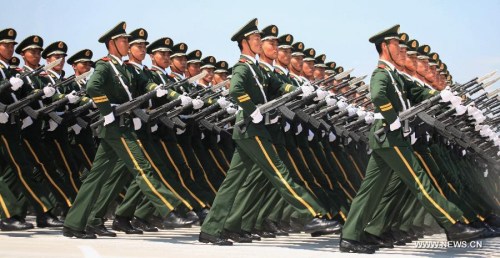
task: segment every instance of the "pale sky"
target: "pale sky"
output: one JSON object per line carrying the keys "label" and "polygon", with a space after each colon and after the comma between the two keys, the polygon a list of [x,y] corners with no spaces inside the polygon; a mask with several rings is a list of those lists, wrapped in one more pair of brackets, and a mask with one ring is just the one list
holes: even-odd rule
{"label": "pale sky", "polygon": [[[435,1],[427,0],[411,1],[364,1],[360,0],[340,1],[293,1],[261,0],[249,1],[223,0],[203,1],[199,0],[181,1],[132,1],[126,0],[118,1],[92,0],[88,1],[30,0],[4,1],[0,18],[0,29],[11,27],[18,31],[18,42],[30,35],[36,34],[44,38],[45,46],[60,39],[68,44],[70,55],[84,48],[93,49],[95,60],[106,55],[105,46],[97,41],[101,35],[121,21],[126,21],[128,32],[140,27],[145,28],[149,34],[149,43],[163,36],[171,37],[175,43],[184,42],[188,44],[188,51],[200,49],[204,56],[210,55],[233,64],[239,59],[239,53],[236,43],[229,41],[234,32],[252,18],[259,18],[259,29],[271,24],[277,25],[280,34],[289,33],[295,36],[295,40],[304,42],[306,48],[314,47],[318,54],[326,54],[328,61],[334,61],[346,68],[355,68],[354,76],[370,75],[377,63],[377,54],[373,45],[367,41],[370,36],[395,24],[401,24],[401,31],[409,34],[410,38],[416,38],[422,44],[430,44],[432,52],[437,52],[447,65],[455,80],[462,82],[494,70],[500,70],[500,0],[453,1],[449,0]],[[66,74],[72,74],[71,67],[65,66]],[[147,56],[145,64],[151,64]]]}

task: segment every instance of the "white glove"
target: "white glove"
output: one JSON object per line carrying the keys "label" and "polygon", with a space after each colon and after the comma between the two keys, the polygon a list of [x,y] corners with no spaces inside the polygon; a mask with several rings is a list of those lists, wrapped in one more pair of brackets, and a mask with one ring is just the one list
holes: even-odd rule
{"label": "white glove", "polygon": [[368,115],[364,117],[366,125],[367,124],[372,124],[374,120],[374,117],[372,115]]}
{"label": "white glove", "polygon": [[134,130],[138,130],[142,127],[142,123],[140,119],[141,118],[134,117],[136,118],[131,119],[133,120]]}
{"label": "white glove", "polygon": [[201,108],[201,106],[202,108],[204,104],[202,100],[198,99],[193,99],[192,101],[193,109],[195,109],[196,110]]}
{"label": "white glove", "polygon": [[400,128],[401,127],[401,123],[399,117],[394,121],[394,122],[390,124],[390,131],[394,131]]}
{"label": "white glove", "polygon": [[229,90],[225,89],[223,89],[221,93],[222,96],[226,96],[229,95]]}
{"label": "white glove", "polygon": [[319,101],[325,99],[325,98],[328,94],[328,92],[321,89],[317,89],[316,91],[316,95],[317,95],[313,100],[315,101]]}
{"label": "white glove", "polygon": [[237,109],[235,108],[230,105],[231,106],[226,107],[226,112],[231,115],[236,113]]}
{"label": "white glove", "polygon": [[332,132],[330,132],[329,135],[329,142],[332,142],[336,140],[336,135]]}
{"label": "white glove", "polygon": [[468,115],[472,116],[475,112],[477,112],[478,109],[475,107],[471,105],[467,106],[467,109]]}
{"label": "white glove", "polygon": [[227,101],[225,97],[220,97],[217,101],[217,102],[221,108],[223,108],[227,107],[230,103],[231,102]]}
{"label": "white glove", "polygon": [[295,134],[297,135],[301,133],[303,129],[301,125],[302,124],[298,124],[297,128],[297,132]]}
{"label": "white glove", "polygon": [[54,131],[58,126],[58,125],[53,119],[49,119],[49,127],[48,131]]}
{"label": "white glove", "polygon": [[89,101],[91,104],[92,102],[92,107],[95,108],[97,108],[97,106],[91,98]]}
{"label": "white glove", "polygon": [[305,97],[312,94],[313,90],[311,86],[303,85],[301,86],[300,87],[301,91],[302,90],[303,97]]}
{"label": "white glove", "polygon": [[339,109],[341,112],[345,110],[348,106],[348,104],[343,100],[341,100],[337,102],[337,105]]}
{"label": "white glove", "polygon": [[325,98],[326,104],[328,106],[333,106],[337,104],[337,99],[330,96]]}
{"label": "white glove", "polygon": [[176,128],[176,134],[179,135],[183,134],[185,131],[185,129],[182,129]]}
{"label": "white glove", "polygon": [[286,121],[284,128],[284,132],[288,132],[289,131],[291,127],[289,123],[287,122]]}
{"label": "white glove", "polygon": [[73,104],[77,102],[80,98],[80,97],[76,95],[76,91],[73,91],[66,95],[66,97],[67,97],[70,104]]}
{"label": "white glove", "polygon": [[367,116],[368,113],[366,111],[359,109],[357,109],[356,113],[359,118],[365,118],[363,117]]}
{"label": "white glove", "polygon": [[350,117],[351,117],[355,115],[357,111],[357,108],[356,108],[352,106],[351,106],[347,108],[349,118]]}
{"label": "white glove", "polygon": [[467,112],[467,107],[464,106],[459,104],[459,105],[455,107],[455,108],[457,115],[461,115],[465,114],[466,110]]}
{"label": "white glove", "polygon": [[151,125],[151,132],[153,132],[157,131],[158,127],[157,123],[156,125],[155,123],[152,127]]}
{"label": "white glove", "polygon": [[478,124],[474,127],[476,128],[474,129],[476,132],[481,130],[482,129],[484,125]]}
{"label": "white glove", "polygon": [[165,96],[167,93],[168,95],[168,90],[167,90],[162,87],[164,85],[160,84],[162,85],[158,85],[155,89],[156,89],[156,96],[159,98]]}
{"label": "white glove", "polygon": [[314,133],[310,130],[308,130],[308,141],[312,141],[312,140],[314,137]]}
{"label": "white glove", "polygon": [[72,129],[77,136],[81,131],[82,128],[77,124],[74,125],[70,127],[72,128]]}
{"label": "white glove", "polygon": [[446,89],[445,89],[440,92],[441,100],[443,102],[449,102],[452,97],[454,96],[452,92],[450,90]]}
{"label": "white glove", "polygon": [[192,101],[192,100],[189,96],[181,95],[179,97],[181,101],[181,106],[185,106],[191,103]]}
{"label": "white glove", "polygon": [[9,115],[8,114],[4,112],[0,112],[0,123],[3,124],[7,123],[9,118]]}
{"label": "white glove", "polygon": [[110,124],[115,121],[115,118],[113,112],[111,112],[111,113],[105,116],[104,117],[104,126],[108,125],[109,124]]}
{"label": "white glove", "polygon": [[13,77],[9,79],[10,84],[12,85],[11,88],[13,91],[17,91],[24,83],[22,79],[15,77]]}
{"label": "white glove", "polygon": [[53,96],[55,94],[56,90],[56,89],[52,87],[49,84],[47,87],[46,85],[43,89],[44,94],[44,98],[49,98]]}
{"label": "white glove", "polygon": [[462,100],[461,98],[457,96],[453,96],[450,100],[452,106],[455,107],[456,107],[461,104]]}
{"label": "white glove", "polygon": [[259,109],[258,108],[250,115],[252,119],[252,122],[258,124],[256,123],[260,123],[263,119],[263,117]]}
{"label": "white glove", "polygon": [[32,118],[28,116],[29,117],[27,117],[22,120],[22,124],[21,129],[24,129],[29,126],[33,124],[33,122]]}

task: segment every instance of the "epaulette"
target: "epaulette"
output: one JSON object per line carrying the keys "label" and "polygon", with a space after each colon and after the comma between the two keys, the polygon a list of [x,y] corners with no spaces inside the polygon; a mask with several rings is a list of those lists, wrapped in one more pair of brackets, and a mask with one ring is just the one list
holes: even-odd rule
{"label": "epaulette", "polygon": [[238,60],[240,61],[238,62],[244,63],[253,64],[250,60],[242,58]]}
{"label": "epaulette", "polygon": [[42,72],[38,75],[41,76],[48,76],[47,72]]}
{"label": "epaulette", "polygon": [[101,58],[101,60],[106,62],[110,61],[110,58],[108,56],[104,56],[106,57]]}
{"label": "epaulette", "polygon": [[23,69],[18,67],[19,68],[15,68],[14,70],[21,73],[22,71],[23,73]]}
{"label": "epaulette", "polygon": [[269,67],[268,67],[265,65],[261,63],[259,63],[259,66],[267,72],[271,72],[270,71]]}
{"label": "epaulette", "polygon": [[387,66],[384,64],[378,64],[378,68],[385,69]]}
{"label": "epaulette", "polygon": [[276,68],[275,71],[276,72],[280,74],[280,75],[284,75],[284,72],[280,69]]}

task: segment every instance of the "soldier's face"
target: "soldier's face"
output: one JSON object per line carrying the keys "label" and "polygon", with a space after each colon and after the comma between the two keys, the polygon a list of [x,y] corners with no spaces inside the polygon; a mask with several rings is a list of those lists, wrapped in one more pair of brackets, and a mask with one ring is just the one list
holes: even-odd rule
{"label": "soldier's face", "polygon": [[429,66],[428,70],[425,76],[426,79],[431,82],[434,82],[435,78],[435,66]]}
{"label": "soldier's face", "polygon": [[285,67],[289,65],[291,60],[291,48],[279,48],[278,51],[278,58],[277,58],[280,63],[285,66]]}
{"label": "soldier's face", "polygon": [[314,61],[304,61],[303,63],[302,70],[303,74],[308,77],[309,77],[313,76],[314,68]]}
{"label": "soldier's face", "polygon": [[164,69],[165,69],[170,66],[170,54],[172,54],[168,51],[155,51],[151,56],[152,59],[154,64]]}
{"label": "soldier's face", "polygon": [[262,50],[264,54],[264,55],[273,60],[277,59],[278,57],[278,41],[276,40],[266,40],[262,42]]}
{"label": "soldier's face", "polygon": [[202,69],[207,72],[207,75],[202,79],[206,82],[209,83],[213,80],[214,76],[214,68],[204,68],[206,69]]}
{"label": "soldier's face", "polygon": [[4,60],[7,61],[11,59],[13,55],[14,51],[14,43],[0,43],[0,57],[2,57],[8,60]]}
{"label": "soldier's face", "polygon": [[191,64],[187,64],[187,74],[191,75],[189,76],[194,76],[200,73],[200,63],[189,63]]}
{"label": "soldier's face", "polygon": [[315,79],[323,79],[325,76],[325,68],[321,67],[315,67],[314,72],[313,74]]}
{"label": "soldier's face", "polygon": [[214,84],[217,84],[221,82],[226,80],[227,78],[227,73],[215,73],[213,78]]}
{"label": "soldier's face", "polygon": [[303,56],[293,56],[290,61],[290,65],[291,65],[293,69],[299,72],[303,71],[302,70],[303,64]]}
{"label": "soldier's face", "polygon": [[75,74],[79,75],[84,73],[90,71],[92,62],[79,62],[77,63],[72,65],[73,68],[75,72]]}
{"label": "soldier's face", "polygon": [[186,70],[187,64],[187,60],[186,56],[178,56],[180,57],[176,57],[172,58],[172,62],[171,66],[172,66],[177,69],[178,69],[182,72],[184,72]]}
{"label": "soldier's face", "polygon": [[65,60],[65,55],[61,54],[53,54],[55,55],[50,55],[50,56],[46,58],[46,62],[49,63],[50,63],[58,59],[62,59],[62,60],[58,65],[53,68],[54,71],[58,71],[58,72],[62,70],[64,66]]}
{"label": "soldier's face", "polygon": [[145,59],[146,53],[146,45],[143,41],[143,43],[135,43],[130,46],[129,53],[134,59],[138,59],[138,61],[142,61]]}
{"label": "soldier's face", "polygon": [[115,39],[114,38],[115,44],[110,44],[112,45],[116,45],[116,47],[117,51],[121,54],[124,54],[128,52],[129,48],[128,37],[119,37]]}
{"label": "soldier's face", "polygon": [[397,64],[402,67],[404,67],[406,62],[407,50],[407,48],[405,47],[400,47],[399,61],[397,61]]}
{"label": "soldier's face", "polygon": [[259,34],[251,34],[245,40],[250,48],[250,50],[254,52],[256,54],[261,54],[262,43],[261,40],[261,35]]}
{"label": "soldier's face", "polygon": [[40,63],[41,57],[41,50],[39,49],[30,49],[23,51],[22,54],[21,54],[26,64],[33,65],[31,66],[36,66]]}
{"label": "soldier's face", "polygon": [[407,55],[406,61],[405,62],[405,66],[409,71],[414,72],[416,71],[417,59],[416,55],[414,54],[410,55]]}
{"label": "soldier's face", "polygon": [[397,63],[400,58],[400,51],[399,40],[395,39],[391,39],[387,45],[387,42],[386,44],[391,57],[392,56],[393,61]]}
{"label": "soldier's face", "polygon": [[417,73],[424,76],[427,74],[428,68],[428,60],[424,59],[418,59],[417,64]]}

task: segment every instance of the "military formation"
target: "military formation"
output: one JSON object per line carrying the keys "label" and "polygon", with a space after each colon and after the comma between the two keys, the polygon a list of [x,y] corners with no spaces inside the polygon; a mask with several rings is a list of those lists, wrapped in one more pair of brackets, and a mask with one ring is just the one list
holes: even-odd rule
{"label": "military formation", "polygon": [[[117,236],[116,231],[133,234],[201,225],[198,241],[218,245],[232,245],[303,232],[316,236],[341,233],[340,252],[373,253],[380,248],[392,248],[444,231],[449,241],[466,241],[500,236],[500,194],[500,139],[497,133],[500,98],[497,91],[484,90],[498,80],[493,73],[462,83],[454,83],[443,59],[427,45],[400,32],[398,24],[369,38],[380,56],[368,85],[364,83],[365,76],[352,76],[353,69],[346,69],[287,34],[280,34],[276,24],[259,29],[258,19],[252,19],[231,36],[242,54],[234,65],[198,50],[188,50],[188,45],[165,36],[152,41],[143,27],[127,33],[126,22],[121,22],[98,38],[109,54],[96,60],[91,49],[76,51],[68,58],[68,45],[60,40],[45,46],[42,36],[32,35],[17,43],[17,33],[12,27],[0,31],[0,169],[0,230],[5,231],[27,230],[35,227],[59,227],[64,236],[85,239]],[[36,215],[36,225],[25,221],[28,214]],[[65,76],[65,62],[74,71],[73,75]],[[112,231],[104,225],[107,219],[112,219]],[[143,64],[149,57],[152,65],[148,67]]]}

